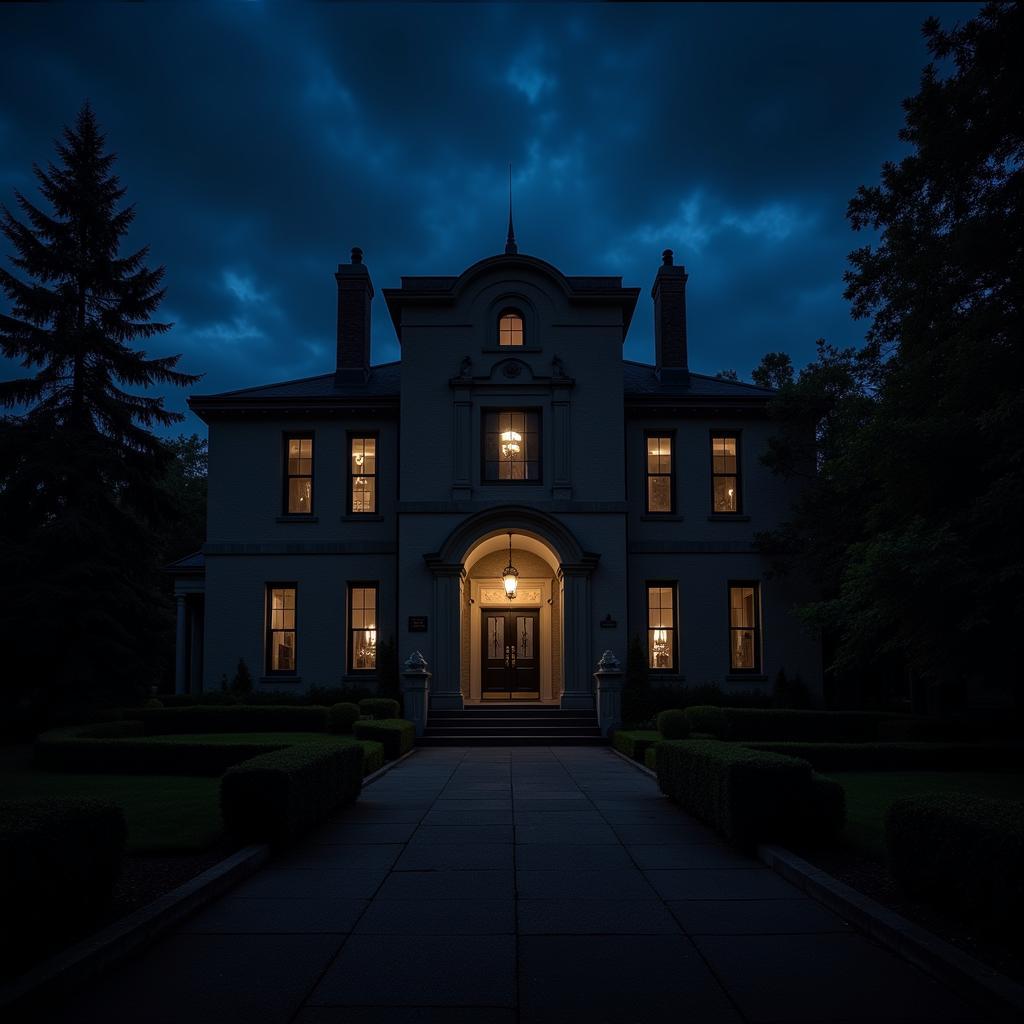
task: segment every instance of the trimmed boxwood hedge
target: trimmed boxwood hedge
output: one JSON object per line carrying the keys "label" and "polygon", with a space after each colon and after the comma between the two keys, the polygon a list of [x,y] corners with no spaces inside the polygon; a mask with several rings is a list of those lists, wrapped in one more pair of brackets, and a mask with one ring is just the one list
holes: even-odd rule
{"label": "trimmed boxwood hedge", "polygon": [[241,732],[326,732],[328,728],[328,708],[321,706],[241,706],[196,705],[187,707],[155,709],[140,709],[133,715],[143,723],[145,734],[150,735]]}
{"label": "trimmed boxwood hedge", "polygon": [[615,730],[611,740],[614,748],[632,759],[643,763],[646,751],[662,740],[662,736],[657,731],[649,730]]}
{"label": "trimmed boxwood hedge", "polygon": [[815,783],[809,763],[802,760],[712,740],[663,741],[656,746],[656,767],[660,789],[693,815],[739,845],[748,846],[766,840],[793,837],[826,838],[835,834],[845,815],[841,787],[827,779]]}
{"label": "trimmed boxwood hedge", "polygon": [[362,784],[364,752],[361,746],[326,742],[305,744],[251,758],[228,769],[221,778],[220,799],[223,820],[228,831],[239,841],[267,841],[277,845],[287,844],[308,829],[324,820],[337,808],[357,800]]}
{"label": "trimmed boxwood hedge", "polygon": [[693,732],[709,734],[721,739],[760,741],[857,742],[870,742],[876,739],[880,723],[900,718],[889,713],[776,709],[766,709],[697,706],[686,709],[685,713]]}
{"label": "trimmed boxwood hedge", "polygon": [[657,743],[645,749],[644,756],[644,764],[646,768],[653,772],[657,771]]}
{"label": "trimmed boxwood hedge", "polygon": [[357,704],[341,702],[332,706],[328,712],[328,727],[331,732],[345,734],[351,733],[353,724],[360,719],[361,711]]}
{"label": "trimmed boxwood hedge", "polygon": [[401,714],[401,707],[398,701],[390,698],[365,698],[357,702],[362,715],[369,715],[376,720],[388,720],[399,719]]}
{"label": "trimmed boxwood hedge", "polygon": [[374,740],[382,743],[386,762],[394,760],[411,750],[415,740],[415,727],[412,721],[401,719],[382,719],[384,720],[362,721],[356,722],[353,728],[353,734],[358,739]]}
{"label": "trimmed boxwood hedge", "polygon": [[658,714],[656,721],[657,730],[664,739],[675,740],[684,739],[688,737],[691,731],[689,722],[683,709],[667,709]]}
{"label": "trimmed boxwood hedge", "polygon": [[885,815],[885,840],[890,873],[909,895],[954,908],[967,917],[998,929],[1017,929],[1024,909],[1024,802],[951,793],[933,793],[896,800]]}
{"label": "trimmed boxwood hedge", "polygon": [[384,749],[382,743],[370,740],[358,740],[358,744],[363,749],[363,767],[362,772],[364,777],[382,768],[384,763]]}
{"label": "trimmed boxwood hedge", "polygon": [[965,743],[839,743],[762,742],[742,744],[747,748],[804,758],[816,769],[823,771],[905,771],[926,770],[1016,772],[1024,771],[1024,745],[1004,743],[975,744]]}
{"label": "trimmed boxwood hedge", "polygon": [[94,917],[109,902],[114,884],[120,874],[127,833],[123,812],[117,806],[93,799],[45,799],[17,799],[0,801],[0,904],[4,921],[0,931],[0,973],[26,965],[33,957],[55,947]]}

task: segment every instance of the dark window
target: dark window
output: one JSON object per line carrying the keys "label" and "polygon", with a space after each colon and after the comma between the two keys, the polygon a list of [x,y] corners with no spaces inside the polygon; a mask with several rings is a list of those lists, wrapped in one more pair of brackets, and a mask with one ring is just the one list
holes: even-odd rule
{"label": "dark window", "polygon": [[355,514],[376,513],[377,506],[377,438],[373,436],[353,436],[349,438],[350,456],[349,479],[349,512]]}
{"label": "dark window", "polygon": [[541,463],[539,415],[536,411],[498,411],[484,413],[483,474],[485,481],[539,482],[541,478]]}
{"label": "dark window", "polygon": [[712,512],[717,513],[737,513],[741,511],[741,488],[739,442],[739,435],[735,433],[716,433],[711,435],[712,489]]}
{"label": "dark window", "polygon": [[499,330],[498,339],[500,347],[513,346],[522,346],[524,342],[523,319],[520,313],[514,310],[505,310],[499,318]]}
{"label": "dark window", "polygon": [[730,669],[734,672],[761,672],[760,584],[756,582],[733,581],[729,583],[729,627]]}
{"label": "dark window", "polygon": [[377,636],[377,583],[350,583],[348,604],[349,620],[349,668],[351,672],[372,671],[376,670]]}
{"label": "dark window", "polygon": [[675,671],[677,662],[675,617],[676,595],[676,585],[671,582],[649,582],[646,589],[647,595],[647,615],[648,661],[651,671]]}
{"label": "dark window", "polygon": [[646,512],[651,513],[672,513],[674,509],[673,437],[669,432],[657,433],[647,432],[645,436],[646,462]]}
{"label": "dark window", "polygon": [[284,441],[285,453],[284,508],[286,514],[295,515],[311,515],[313,511],[313,437],[310,433],[301,435],[286,435]]}
{"label": "dark window", "polygon": [[266,585],[266,674],[294,674],[296,670],[296,605],[297,589],[295,583],[275,583]]}

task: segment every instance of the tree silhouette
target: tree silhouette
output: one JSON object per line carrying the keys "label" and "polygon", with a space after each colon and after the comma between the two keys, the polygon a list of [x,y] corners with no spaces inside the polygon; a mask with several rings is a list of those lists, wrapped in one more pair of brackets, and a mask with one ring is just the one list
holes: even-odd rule
{"label": "tree silhouette", "polygon": [[88,102],[55,145],[60,163],[33,168],[49,213],[16,191],[22,221],[3,205],[0,229],[14,248],[13,273],[0,267],[0,284],[11,303],[10,314],[0,316],[0,350],[33,374],[0,384],[0,403],[12,411],[0,425],[0,592],[7,624],[18,639],[14,660],[24,657],[24,671],[66,687],[129,676],[142,670],[161,614],[153,595],[153,530],[163,514],[165,492],[160,484],[174,454],[149,428],[174,424],[182,415],[165,409],[163,398],[133,392],[156,385],[186,386],[199,378],[175,370],[179,356],[153,358],[132,346],[171,329],[151,319],[163,297],[163,269],[146,267],[147,248],[122,256],[118,249],[134,217],[133,206],[118,207],[125,193],[111,169],[114,161]]}

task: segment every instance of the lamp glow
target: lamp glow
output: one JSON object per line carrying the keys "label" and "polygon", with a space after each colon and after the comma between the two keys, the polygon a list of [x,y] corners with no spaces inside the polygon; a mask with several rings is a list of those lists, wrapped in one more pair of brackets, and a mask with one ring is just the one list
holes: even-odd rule
{"label": "lamp glow", "polygon": [[519,573],[512,563],[512,535],[509,531],[509,562],[502,574],[502,581],[506,596],[510,601],[515,599],[517,591]]}
{"label": "lamp glow", "polygon": [[501,448],[503,456],[507,459],[511,459],[520,453],[521,448],[520,443],[522,439],[521,434],[512,430],[508,430],[501,433]]}

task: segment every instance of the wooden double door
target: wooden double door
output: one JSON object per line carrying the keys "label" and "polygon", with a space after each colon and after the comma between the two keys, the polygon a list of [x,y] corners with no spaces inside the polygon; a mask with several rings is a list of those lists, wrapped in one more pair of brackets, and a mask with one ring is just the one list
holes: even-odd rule
{"label": "wooden double door", "polygon": [[481,613],[482,629],[482,654],[481,695],[484,700],[540,699],[540,660],[539,611],[530,609],[502,610],[483,609]]}

